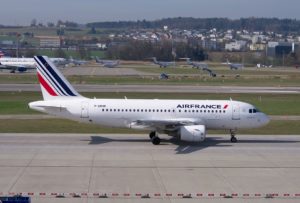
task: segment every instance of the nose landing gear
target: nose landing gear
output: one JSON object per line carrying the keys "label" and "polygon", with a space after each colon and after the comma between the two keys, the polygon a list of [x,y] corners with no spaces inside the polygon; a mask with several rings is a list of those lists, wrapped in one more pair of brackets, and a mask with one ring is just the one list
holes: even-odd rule
{"label": "nose landing gear", "polygon": [[236,131],[234,130],[230,130],[231,137],[230,141],[233,143],[236,143],[237,141],[237,139],[235,135],[236,135]]}

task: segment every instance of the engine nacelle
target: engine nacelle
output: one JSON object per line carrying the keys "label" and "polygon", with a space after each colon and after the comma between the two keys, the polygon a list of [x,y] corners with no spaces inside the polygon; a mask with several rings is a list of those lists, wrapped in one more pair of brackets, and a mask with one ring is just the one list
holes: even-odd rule
{"label": "engine nacelle", "polygon": [[199,142],[204,141],[204,140],[206,136],[206,129],[204,125],[194,125],[190,126],[184,126],[180,127],[180,139],[184,141],[193,142]]}

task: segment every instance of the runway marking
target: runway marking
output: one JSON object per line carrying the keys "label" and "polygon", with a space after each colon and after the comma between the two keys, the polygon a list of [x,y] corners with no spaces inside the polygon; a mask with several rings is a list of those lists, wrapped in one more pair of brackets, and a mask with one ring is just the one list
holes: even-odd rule
{"label": "runway marking", "polygon": [[174,193],[170,192],[166,193],[143,193],[137,192],[133,193],[123,192],[111,192],[107,193],[95,192],[0,192],[0,196],[13,196],[20,195],[25,197],[38,198],[70,198],[68,199],[77,198],[101,198],[134,199],[142,199],[146,198],[157,199],[166,199],[164,200],[173,199],[184,199],[188,198],[197,199],[222,199],[226,198],[243,199],[263,199],[267,198],[286,199],[300,199],[300,193],[291,193],[287,192],[277,193],[278,192],[270,193],[253,193],[241,192],[237,193],[233,192],[225,192],[217,193],[209,192],[211,193],[203,192],[198,192],[192,192],[190,193],[186,192],[182,193],[180,192]]}

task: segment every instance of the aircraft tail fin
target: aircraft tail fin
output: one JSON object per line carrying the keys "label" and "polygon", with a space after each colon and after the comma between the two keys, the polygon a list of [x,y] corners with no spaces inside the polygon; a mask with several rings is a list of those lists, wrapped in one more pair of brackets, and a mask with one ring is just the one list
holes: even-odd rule
{"label": "aircraft tail fin", "polygon": [[42,92],[44,100],[66,99],[74,98],[78,97],[82,97],[72,86],[67,80],[60,72],[54,64],[45,56],[36,56],[34,57],[37,67],[37,73]]}
{"label": "aircraft tail fin", "polygon": [[157,64],[158,62],[156,57],[154,57],[152,58],[154,63]]}

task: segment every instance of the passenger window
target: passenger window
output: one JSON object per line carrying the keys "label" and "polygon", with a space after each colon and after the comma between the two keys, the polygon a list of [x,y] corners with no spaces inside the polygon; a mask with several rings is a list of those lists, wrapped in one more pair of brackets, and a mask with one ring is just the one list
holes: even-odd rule
{"label": "passenger window", "polygon": [[178,111],[181,113],[181,110]]}
{"label": "passenger window", "polygon": [[185,114],[187,111],[188,110],[184,110]]}
{"label": "passenger window", "polygon": [[137,112],[139,112],[139,109],[137,109]]}

